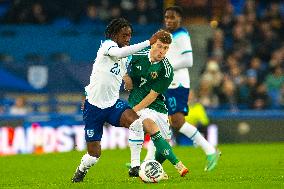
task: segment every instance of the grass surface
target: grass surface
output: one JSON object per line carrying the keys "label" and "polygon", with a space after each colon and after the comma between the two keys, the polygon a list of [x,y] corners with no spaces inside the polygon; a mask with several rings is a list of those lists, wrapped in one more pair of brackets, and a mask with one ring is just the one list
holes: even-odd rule
{"label": "grass surface", "polygon": [[109,188],[113,189],[118,188],[126,189],[135,188],[170,188],[174,189],[187,188],[284,188],[284,143],[274,144],[246,144],[222,145],[218,148],[223,152],[218,165],[214,171],[207,173],[203,171],[205,162],[205,156],[201,149],[197,149],[192,147],[175,147],[174,151],[190,170],[190,174],[183,178],[181,178],[171,164],[166,162],[163,166],[170,178],[157,184],[145,184],[137,178],[129,178],[125,163],[129,160],[130,150],[109,150],[103,151],[102,156],[98,164],[90,169],[83,183],[71,183],[70,180],[84,152],[75,152],[39,155],[24,155],[0,157],[0,188]]}

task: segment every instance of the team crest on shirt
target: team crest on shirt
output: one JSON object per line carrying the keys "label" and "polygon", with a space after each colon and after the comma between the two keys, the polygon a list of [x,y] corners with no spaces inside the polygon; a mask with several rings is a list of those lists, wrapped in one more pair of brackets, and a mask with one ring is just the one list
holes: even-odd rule
{"label": "team crest on shirt", "polygon": [[151,75],[152,79],[156,79],[158,77],[158,73],[156,72],[151,72]]}

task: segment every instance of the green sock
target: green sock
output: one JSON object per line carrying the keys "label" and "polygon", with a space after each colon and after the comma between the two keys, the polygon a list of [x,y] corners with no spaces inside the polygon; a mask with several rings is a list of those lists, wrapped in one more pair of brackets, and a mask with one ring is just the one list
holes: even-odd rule
{"label": "green sock", "polygon": [[159,154],[156,150],[155,155],[155,160],[159,162],[161,164],[163,164],[166,159],[160,152]]}
{"label": "green sock", "polygon": [[168,159],[173,165],[176,165],[179,161],[173,152],[172,148],[171,147],[167,141],[161,136],[160,131],[158,131],[158,132],[152,135],[151,134],[151,138],[156,148],[156,152],[155,156],[159,159],[156,159],[157,161],[161,163],[162,162],[166,160],[164,159]]}

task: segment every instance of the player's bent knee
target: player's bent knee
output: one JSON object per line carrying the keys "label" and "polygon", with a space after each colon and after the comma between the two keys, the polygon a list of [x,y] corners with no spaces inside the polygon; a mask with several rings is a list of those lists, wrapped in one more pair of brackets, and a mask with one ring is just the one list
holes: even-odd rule
{"label": "player's bent knee", "polygon": [[120,120],[120,125],[126,128],[129,128],[132,123],[136,120],[140,118],[139,117],[134,110],[130,109],[126,109],[122,114]]}
{"label": "player's bent knee", "polygon": [[144,119],[143,122],[144,131],[149,134],[151,135],[154,134],[159,131],[159,129],[156,123],[152,120],[147,118],[148,119]]}
{"label": "player's bent knee", "polygon": [[185,119],[183,114],[181,113],[177,114],[175,114],[171,116],[171,126],[176,129],[178,130],[182,127],[185,122]]}
{"label": "player's bent knee", "polygon": [[171,127],[175,129],[179,130],[183,124],[179,121],[176,121],[172,120],[171,123]]}

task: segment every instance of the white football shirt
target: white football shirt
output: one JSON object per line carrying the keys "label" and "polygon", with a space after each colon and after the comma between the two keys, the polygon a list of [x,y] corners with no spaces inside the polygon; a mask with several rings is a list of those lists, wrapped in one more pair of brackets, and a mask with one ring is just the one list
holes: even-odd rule
{"label": "white football shirt", "polygon": [[110,107],[114,105],[119,98],[119,93],[120,87],[122,83],[122,79],[125,74],[127,70],[127,65],[130,61],[131,57],[130,55],[150,45],[149,40],[133,45],[125,47],[119,48],[117,43],[111,40],[105,40],[101,45],[97,53],[97,56],[93,65],[93,69],[90,78],[90,84],[84,88],[87,94],[86,100],[87,99],[89,103],[102,109]]}
{"label": "white football shirt", "polygon": [[188,31],[184,28],[180,28],[178,29],[172,33],[172,42],[166,56],[173,67],[174,69],[174,75],[173,80],[170,86],[169,87],[170,89],[174,89],[180,86],[182,86],[186,88],[190,88],[190,79],[188,71],[188,68],[192,66],[193,62],[192,53],[192,48],[190,38]]}

